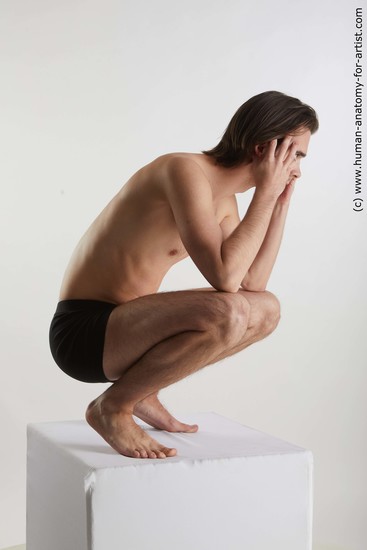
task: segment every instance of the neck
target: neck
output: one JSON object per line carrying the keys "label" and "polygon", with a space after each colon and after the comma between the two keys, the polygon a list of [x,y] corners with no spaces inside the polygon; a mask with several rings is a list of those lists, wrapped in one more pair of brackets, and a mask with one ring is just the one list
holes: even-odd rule
{"label": "neck", "polygon": [[252,163],[244,164],[230,168],[221,166],[215,163],[215,160],[211,157],[205,156],[210,167],[212,176],[211,181],[214,193],[218,198],[232,195],[238,193],[242,193],[255,186],[252,182]]}

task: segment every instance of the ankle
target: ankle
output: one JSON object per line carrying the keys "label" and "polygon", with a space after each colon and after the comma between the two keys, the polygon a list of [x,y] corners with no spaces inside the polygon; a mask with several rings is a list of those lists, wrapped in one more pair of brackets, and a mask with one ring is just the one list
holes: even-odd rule
{"label": "ankle", "polygon": [[105,416],[120,415],[127,415],[132,416],[133,412],[134,404],[128,403],[118,399],[114,396],[110,396],[102,394],[102,395],[93,401],[92,400],[91,406],[95,407],[98,411],[98,414]]}

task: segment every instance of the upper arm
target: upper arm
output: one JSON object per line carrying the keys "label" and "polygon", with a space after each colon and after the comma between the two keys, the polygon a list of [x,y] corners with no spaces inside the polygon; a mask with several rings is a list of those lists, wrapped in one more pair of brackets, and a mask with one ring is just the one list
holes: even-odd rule
{"label": "upper arm", "polygon": [[224,206],[224,216],[220,224],[222,232],[222,239],[223,241],[228,238],[230,234],[234,231],[239,224],[240,220],[237,203],[235,196],[233,196],[226,198]]}
{"label": "upper arm", "polygon": [[187,251],[200,271],[212,286],[223,290],[225,278],[224,269],[221,254],[221,247],[223,239],[222,229],[216,218],[213,202],[212,190],[209,182],[199,165],[190,159],[174,158],[168,161],[167,170],[166,191],[168,200],[172,210],[181,239]]}

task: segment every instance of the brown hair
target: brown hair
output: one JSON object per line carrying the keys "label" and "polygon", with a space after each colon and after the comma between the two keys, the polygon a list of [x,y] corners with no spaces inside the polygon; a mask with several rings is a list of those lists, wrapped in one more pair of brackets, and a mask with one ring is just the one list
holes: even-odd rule
{"label": "brown hair", "polygon": [[201,152],[216,159],[217,164],[227,167],[232,167],[242,163],[251,161],[255,145],[264,143],[271,140],[284,138],[287,133],[297,134],[308,129],[312,134],[316,132],[319,126],[317,115],[313,108],[303,103],[298,99],[277,91],[267,91],[254,96],[240,106],[232,118],[219,143],[214,148]]}

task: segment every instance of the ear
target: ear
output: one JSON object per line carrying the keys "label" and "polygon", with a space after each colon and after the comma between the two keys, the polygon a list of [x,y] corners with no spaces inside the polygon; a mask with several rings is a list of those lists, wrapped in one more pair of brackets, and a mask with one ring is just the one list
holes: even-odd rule
{"label": "ear", "polygon": [[264,143],[260,144],[256,144],[254,147],[254,151],[253,155],[258,158],[260,158],[263,156],[266,144]]}

